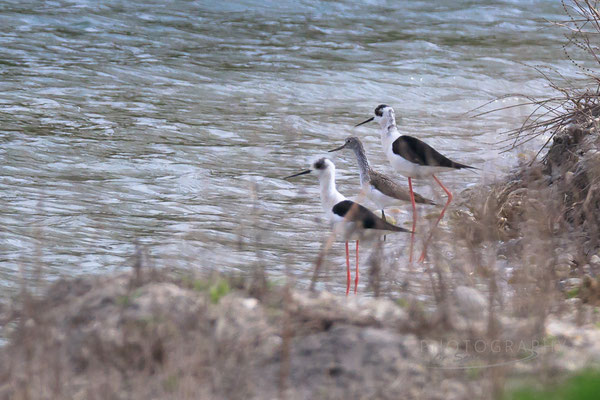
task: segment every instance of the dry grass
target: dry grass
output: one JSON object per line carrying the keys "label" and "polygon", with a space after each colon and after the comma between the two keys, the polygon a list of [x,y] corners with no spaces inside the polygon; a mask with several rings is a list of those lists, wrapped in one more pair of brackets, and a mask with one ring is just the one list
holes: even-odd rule
{"label": "dry grass", "polygon": [[[506,138],[500,141],[506,152],[538,138],[549,135],[534,158],[534,160],[546,149],[556,135],[561,133],[570,125],[574,124],[586,129],[597,123],[596,119],[600,114],[600,75],[597,70],[600,66],[599,49],[597,42],[600,32],[600,26],[598,16],[598,1],[574,0],[567,3],[563,0],[562,3],[567,17],[566,21],[555,21],[556,26],[565,27],[567,43],[563,47],[565,56],[580,73],[580,79],[573,81],[565,77],[550,66],[531,66],[546,79],[550,87],[557,92],[556,96],[546,99],[536,99],[524,94],[509,94],[493,100],[474,110],[479,110],[497,100],[516,96],[528,99],[528,102],[483,112],[475,115],[477,117],[508,108],[530,106],[534,109],[519,127],[505,132]],[[580,58],[591,62],[592,67],[588,67],[579,62]]]}

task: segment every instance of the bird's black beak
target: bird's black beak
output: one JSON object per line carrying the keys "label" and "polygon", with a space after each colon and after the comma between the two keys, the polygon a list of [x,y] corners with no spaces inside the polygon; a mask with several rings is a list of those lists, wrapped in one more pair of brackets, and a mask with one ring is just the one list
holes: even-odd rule
{"label": "bird's black beak", "polygon": [[354,126],[357,127],[372,121],[374,120],[374,117],[372,117]]}
{"label": "bird's black beak", "polygon": [[312,171],[310,170],[306,170],[299,173],[288,176],[284,178],[282,178],[286,180],[297,176],[298,176],[310,173]]}
{"label": "bird's black beak", "polygon": [[328,151],[329,152],[333,152],[341,150],[346,147],[346,142],[345,144],[339,147]]}

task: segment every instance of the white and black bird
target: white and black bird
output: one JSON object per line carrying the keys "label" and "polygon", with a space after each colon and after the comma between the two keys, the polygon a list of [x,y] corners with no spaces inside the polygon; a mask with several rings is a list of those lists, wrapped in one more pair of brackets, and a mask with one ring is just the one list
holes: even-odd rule
{"label": "white and black bird", "polygon": [[[451,193],[434,174],[461,169],[476,169],[473,167],[452,161],[421,140],[412,136],[401,135],[397,128],[393,107],[381,103],[375,110],[374,116],[356,125],[356,127],[372,121],[380,124],[382,148],[393,168],[401,174],[407,177],[413,210],[413,233],[415,229],[417,216],[412,187],[412,178],[421,178],[432,177],[438,183],[448,196],[447,201],[435,224],[434,229],[443,217],[453,197]],[[433,229],[425,243],[419,262],[424,261],[426,254],[427,246],[433,232]],[[412,251],[414,240],[414,232],[411,241],[410,259],[412,262]]]}
{"label": "white and black bird", "polygon": [[339,234],[345,242],[346,250],[347,282],[346,294],[349,294],[351,277],[350,272],[348,240],[356,240],[356,271],[354,292],[356,293],[359,279],[358,258],[359,241],[371,241],[387,233],[402,232],[411,232],[406,229],[391,224],[382,219],[365,207],[353,201],[349,200],[337,191],[335,179],[335,164],[327,158],[321,158],[312,164],[310,169],[297,173],[283,179],[288,179],[313,172],[317,173],[320,183],[320,196],[323,209],[332,225],[334,233]]}
{"label": "white and black bird", "polygon": [[[408,189],[400,185],[387,176],[373,169],[370,165],[363,145],[359,138],[354,136],[350,136],[345,140],[344,145],[329,151],[332,152],[347,149],[353,150],[358,163],[361,188],[365,194],[381,211],[383,219],[386,219],[384,211],[385,207],[396,206],[411,201],[411,195]],[[417,193],[414,193],[414,198],[416,203],[422,204],[435,205],[433,201],[424,197]]]}

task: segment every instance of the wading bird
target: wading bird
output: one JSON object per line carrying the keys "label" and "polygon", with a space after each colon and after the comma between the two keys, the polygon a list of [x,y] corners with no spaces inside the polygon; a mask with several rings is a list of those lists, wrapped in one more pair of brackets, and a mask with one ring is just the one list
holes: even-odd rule
{"label": "wading bird", "polygon": [[428,244],[435,228],[443,217],[453,197],[451,193],[434,174],[466,168],[473,169],[476,168],[452,161],[424,142],[414,137],[400,134],[397,127],[393,108],[382,103],[374,110],[374,116],[356,125],[356,127],[372,121],[379,123],[381,135],[382,148],[393,168],[401,174],[407,177],[413,211],[413,232],[411,236],[410,261],[412,261],[412,257],[414,241],[414,232],[417,218],[415,201],[412,186],[412,178],[425,178],[431,176],[441,187],[447,195],[448,199],[424,245],[419,261],[424,261]]}
{"label": "wading bird", "polygon": [[297,173],[283,179],[288,179],[313,172],[317,173],[320,183],[320,195],[322,207],[333,227],[334,234],[339,234],[345,242],[346,252],[347,280],[346,294],[349,294],[351,279],[348,242],[356,239],[356,271],[354,291],[356,293],[359,280],[359,241],[372,241],[387,233],[400,232],[409,232],[408,230],[388,223],[363,206],[353,201],[347,199],[336,190],[335,175],[335,164],[327,158],[321,158],[312,164],[310,169]]}
{"label": "wading bird", "polygon": [[[409,191],[395,182],[387,176],[372,169],[369,162],[363,145],[359,138],[354,136],[349,136],[345,141],[344,145],[329,151],[332,152],[347,149],[353,150],[355,154],[359,168],[360,181],[362,190],[371,201],[381,210],[382,218],[385,220],[384,208],[411,201],[411,195]],[[433,201],[426,198],[415,192],[414,197],[416,203],[434,205]]]}

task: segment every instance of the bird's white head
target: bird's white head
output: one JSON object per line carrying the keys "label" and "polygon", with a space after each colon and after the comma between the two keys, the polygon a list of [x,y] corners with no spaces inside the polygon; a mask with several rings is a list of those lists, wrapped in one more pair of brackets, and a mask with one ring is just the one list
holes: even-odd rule
{"label": "bird's white head", "polygon": [[393,108],[389,106],[382,104],[377,107],[374,112],[375,114],[374,120],[379,123],[382,128],[385,128],[391,125],[396,125],[395,118],[395,114]]}
{"label": "bird's white head", "polygon": [[335,166],[333,162],[326,158],[320,158],[311,164],[311,169],[286,177],[285,179],[314,172],[318,175],[320,184],[321,194],[321,200],[322,206],[325,212],[330,212],[332,207],[336,204],[345,199],[346,198],[337,191],[335,183]]}
{"label": "bird's white head", "polygon": [[374,112],[374,116],[356,125],[355,127],[365,124],[369,122],[374,121],[378,123],[382,129],[388,130],[392,127],[396,127],[395,114],[393,108],[385,104],[381,104],[377,106]]}
{"label": "bird's white head", "polygon": [[335,174],[335,167],[334,163],[330,160],[326,158],[320,158],[311,164],[311,168],[296,174],[289,176],[283,179],[287,179],[301,175],[312,173],[316,173],[320,180],[324,179],[331,179]]}
{"label": "bird's white head", "polygon": [[335,175],[335,167],[334,163],[330,160],[326,158],[321,158],[312,164],[312,170],[316,172],[320,180],[323,178],[328,178],[331,176]]}

